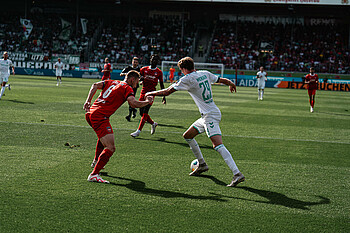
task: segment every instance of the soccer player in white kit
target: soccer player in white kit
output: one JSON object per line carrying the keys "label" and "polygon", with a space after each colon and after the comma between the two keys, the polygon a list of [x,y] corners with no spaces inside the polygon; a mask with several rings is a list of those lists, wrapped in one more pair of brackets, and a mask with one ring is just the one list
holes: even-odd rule
{"label": "soccer player in white kit", "polygon": [[12,67],[12,74],[15,75],[14,67],[12,61],[8,59],[8,53],[4,51],[3,58],[4,59],[0,59],[0,81],[1,85],[0,98],[1,99],[4,93],[6,87],[8,87],[11,91],[10,84],[7,84],[10,74],[10,67]]}
{"label": "soccer player in white kit", "polygon": [[60,86],[58,85],[61,84],[62,80],[62,78],[61,80],[63,66],[64,64],[62,63],[60,58],[57,59],[59,60],[55,63],[54,67],[56,68],[56,72],[57,82],[56,86]]}
{"label": "soccer player in white kit", "polygon": [[263,100],[264,89],[265,87],[265,82],[267,79],[267,74],[264,70],[264,67],[260,67],[260,71],[257,72],[257,76],[256,77],[258,81],[258,100]]}
{"label": "soccer player in white kit", "polygon": [[221,118],[221,113],[219,109],[215,104],[213,100],[211,84],[214,83],[222,83],[229,86],[231,92],[236,91],[236,87],[233,82],[225,78],[219,78],[208,71],[196,71],[194,68],[194,63],[193,59],[189,57],[185,57],[178,62],[178,66],[184,75],[178,82],[165,89],[146,93],[146,96],[167,96],[176,91],[188,91],[199,109],[201,117],[191,125],[183,135],[183,136],[188,143],[192,151],[198,160],[199,162],[199,167],[189,174],[190,176],[197,175],[207,171],[209,169],[204,159],[200,149],[194,137],[201,133],[206,132],[207,136],[211,139],[214,149],[219,152],[233,173],[233,179],[231,183],[226,186],[233,187],[245,180],[244,176],[239,170],[230,153],[224,145],[222,141],[221,131],[219,125]]}

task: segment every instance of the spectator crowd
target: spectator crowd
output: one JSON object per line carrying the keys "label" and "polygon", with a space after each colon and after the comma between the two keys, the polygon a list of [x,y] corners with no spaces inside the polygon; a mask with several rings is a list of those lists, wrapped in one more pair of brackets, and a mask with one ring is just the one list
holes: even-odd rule
{"label": "spectator crowd", "polygon": [[[75,22],[76,18],[72,15],[47,14],[40,12],[33,12],[27,17],[33,25],[33,29],[28,38],[24,37],[19,15],[5,13],[0,16],[0,50],[12,52],[29,52],[45,54],[49,57],[53,54],[69,54],[80,55],[84,61],[103,63],[104,58],[108,57],[111,63],[129,63],[134,56],[139,56],[141,64],[148,64],[150,55],[155,52],[160,55],[162,60],[176,61],[185,56],[194,56],[193,48],[196,36],[196,23],[186,19],[182,20],[174,16],[161,16],[132,18],[124,17],[113,17],[113,19],[93,17],[88,17],[87,33],[83,35],[80,23]],[[223,63],[226,69],[232,68],[255,70],[262,65],[268,70],[279,71],[292,71],[307,72],[310,66],[314,66],[317,72],[345,74],[350,74],[349,28],[341,24],[310,25],[273,23],[241,22],[217,21],[215,27],[206,58],[206,62],[213,63]],[[70,32],[67,38],[62,39],[62,19],[70,23]],[[92,44],[92,39],[100,26],[101,32]]]}
{"label": "spectator crowd", "polygon": [[207,62],[215,62],[224,63],[225,67],[234,68],[236,64],[239,69],[256,69],[263,64],[268,70],[281,71],[294,71],[307,72],[311,66],[315,67],[317,72],[346,74],[350,74],[350,51],[348,45],[348,28],[343,25],[319,25],[315,26],[296,24],[279,24],[267,23],[239,22],[219,21],[216,26],[214,37],[211,43],[211,49]]}

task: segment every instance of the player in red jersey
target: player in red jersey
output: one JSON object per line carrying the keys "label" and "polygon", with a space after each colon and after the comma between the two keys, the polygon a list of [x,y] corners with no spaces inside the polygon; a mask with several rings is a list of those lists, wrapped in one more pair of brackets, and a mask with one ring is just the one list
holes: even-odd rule
{"label": "player in red jersey", "polygon": [[[143,87],[141,91],[140,97],[139,99],[140,101],[145,100],[145,95],[146,93],[151,91],[155,91],[158,83],[159,81],[161,89],[164,89],[163,77],[163,73],[162,72],[157,66],[159,64],[160,60],[159,56],[154,54],[153,56],[152,54],[150,61],[151,65],[149,66],[142,67],[140,71],[142,77],[141,78]],[[138,129],[134,132],[130,134],[130,136],[135,137],[139,136],[140,133],[143,128],[144,124],[147,122],[151,124],[151,134],[154,134],[155,130],[158,124],[152,120],[148,113],[150,108],[152,104],[150,104],[140,109],[141,120]],[[163,100],[162,99],[163,104],[166,104],[166,100],[164,95]]]}
{"label": "player in red jersey", "polygon": [[[113,130],[109,121],[109,117],[126,101],[128,101],[129,105],[135,108],[143,107],[153,102],[153,98],[145,98],[145,101],[139,101],[135,99],[134,93],[132,88],[138,85],[140,74],[136,71],[129,71],[124,81],[108,80],[97,82],[92,85],[85,103],[84,104],[83,108],[86,112],[85,117],[90,126],[93,128],[98,137],[98,141],[96,147],[95,158],[91,166],[94,168],[92,172],[88,177],[88,181],[104,183],[110,183],[99,176],[100,170],[105,166],[115,151],[114,138]],[[91,107],[91,101],[98,88],[103,90]]]}
{"label": "player in red jersey", "polygon": [[105,58],[105,62],[104,69],[101,71],[104,73],[101,80],[103,81],[105,80],[109,80],[111,76],[110,73],[112,72],[111,65],[109,62],[109,59],[107,58]]}
{"label": "player in red jersey", "polygon": [[316,91],[318,88],[318,83],[319,83],[318,79],[319,79],[317,74],[315,74],[315,70],[314,67],[312,67],[310,68],[310,72],[305,78],[305,83],[308,83],[308,91],[310,106],[310,112],[312,112],[314,111],[315,97]]}

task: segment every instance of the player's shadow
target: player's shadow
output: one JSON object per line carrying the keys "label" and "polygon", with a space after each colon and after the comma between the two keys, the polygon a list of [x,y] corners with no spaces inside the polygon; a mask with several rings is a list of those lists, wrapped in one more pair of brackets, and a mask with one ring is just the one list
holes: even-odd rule
{"label": "player's shadow", "polygon": [[175,125],[163,124],[159,123],[158,126],[167,127],[176,128],[183,129],[187,129],[183,126]]}
{"label": "player's shadow", "polygon": [[34,104],[34,102],[27,102],[16,100],[4,100],[6,101],[15,103],[26,104]]}
{"label": "player's shadow", "polygon": [[[242,200],[251,201],[259,203],[278,205],[284,206],[288,208],[291,208],[305,210],[311,210],[308,207],[316,205],[328,204],[332,203],[330,199],[322,196],[315,196],[321,199],[320,200],[315,202],[303,201],[291,198],[286,196],[286,195],[276,192],[248,187],[244,186],[239,186],[235,188],[238,189],[242,189],[268,199],[267,201],[258,200],[254,200],[245,198],[235,197],[226,196],[222,195],[222,197],[225,197],[234,199],[238,199]],[[214,193],[210,194],[216,195],[218,195]]]}
{"label": "player's shadow", "polygon": [[350,114],[335,113],[327,112],[317,111],[318,114],[332,115],[339,116],[346,116],[350,117]]}
{"label": "player's shadow", "polygon": [[197,196],[183,193],[157,189],[149,188],[147,188],[145,182],[137,180],[126,178],[108,175],[107,173],[102,173],[102,175],[113,178],[125,181],[130,181],[130,183],[126,184],[117,183],[113,182],[110,182],[110,184],[117,186],[125,187],[136,192],[139,192],[148,195],[157,196],[165,198],[183,198],[199,200],[209,200],[221,202],[226,202],[228,201],[223,199],[218,195],[214,194],[209,196],[205,196],[201,195]]}
{"label": "player's shadow", "polygon": [[[184,143],[178,142],[169,141],[165,138],[159,138],[155,139],[151,138],[142,138],[138,137],[134,139],[138,140],[155,141],[164,143],[175,144],[187,147],[189,147],[188,143]],[[213,147],[204,145],[200,145],[200,148],[211,149],[213,149]]]}
{"label": "player's shadow", "polygon": [[226,186],[227,184],[224,182],[220,180],[213,176],[209,175],[202,175],[202,174],[199,176],[195,176],[193,177],[200,178],[206,178],[211,180],[218,185],[222,186]]}

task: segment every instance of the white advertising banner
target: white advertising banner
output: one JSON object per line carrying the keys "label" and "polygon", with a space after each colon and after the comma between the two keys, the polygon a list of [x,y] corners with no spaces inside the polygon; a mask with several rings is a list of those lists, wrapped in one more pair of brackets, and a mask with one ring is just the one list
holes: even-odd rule
{"label": "white advertising banner", "polygon": [[316,5],[338,5],[349,6],[349,0],[180,0],[178,1],[197,2],[209,2],[216,3],[214,2],[239,3],[257,3],[276,4],[301,4],[305,5],[309,4]]}

